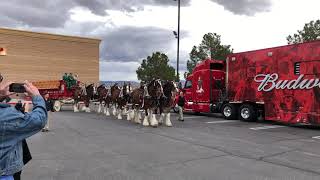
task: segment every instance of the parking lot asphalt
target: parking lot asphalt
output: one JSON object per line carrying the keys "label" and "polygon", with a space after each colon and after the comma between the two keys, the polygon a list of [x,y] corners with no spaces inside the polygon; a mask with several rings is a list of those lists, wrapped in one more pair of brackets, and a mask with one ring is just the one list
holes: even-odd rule
{"label": "parking lot asphalt", "polygon": [[135,124],[124,119],[120,120],[100,114],[83,112],[77,113],[67,110],[54,113],[50,132],[42,132],[28,139],[33,159],[23,170],[22,176],[24,180],[169,180],[320,180],[320,129],[303,127],[291,127],[270,122],[259,122],[251,123],[234,120],[225,120],[216,115],[200,115],[186,114],[184,122],[177,121],[177,114],[171,113],[173,127],[161,126],[157,128],[145,127]]}

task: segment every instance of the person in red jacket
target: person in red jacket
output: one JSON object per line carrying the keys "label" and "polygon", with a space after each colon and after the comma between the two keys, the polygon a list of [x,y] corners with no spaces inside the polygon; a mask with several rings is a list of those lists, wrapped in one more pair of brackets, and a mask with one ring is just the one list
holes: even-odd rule
{"label": "person in red jacket", "polygon": [[179,119],[177,120],[181,121],[184,121],[183,114],[183,110],[185,102],[185,100],[183,92],[180,92],[180,94],[178,98],[178,102],[177,102],[179,110]]}

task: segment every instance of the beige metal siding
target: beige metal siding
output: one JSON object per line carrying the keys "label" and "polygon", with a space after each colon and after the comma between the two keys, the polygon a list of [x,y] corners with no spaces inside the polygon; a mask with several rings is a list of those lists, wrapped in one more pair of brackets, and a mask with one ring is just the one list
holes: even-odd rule
{"label": "beige metal siding", "polygon": [[78,74],[80,81],[87,83],[95,83],[99,81],[99,48],[100,40],[95,39],[65,36],[56,35],[23,31],[9,30],[0,28],[0,47],[6,48],[7,56],[0,56],[0,73],[7,79],[15,81],[22,81],[26,79],[31,81],[52,80],[56,80],[61,78],[64,72],[70,72]]}

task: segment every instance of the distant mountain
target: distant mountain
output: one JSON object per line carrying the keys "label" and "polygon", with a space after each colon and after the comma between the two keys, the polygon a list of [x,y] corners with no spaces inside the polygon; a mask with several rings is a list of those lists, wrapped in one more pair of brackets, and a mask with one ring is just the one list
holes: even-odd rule
{"label": "distant mountain", "polygon": [[135,81],[104,81],[100,81],[100,84],[105,84],[107,86],[111,86],[115,84],[116,83],[118,83],[121,87],[124,83],[128,83],[130,82],[131,86],[136,87],[140,86],[140,83]]}
{"label": "distant mountain", "polygon": [[[100,84],[105,84],[107,86],[112,86],[116,83],[118,83],[121,87],[123,84],[124,83],[128,83],[130,82],[132,87],[138,87],[140,86],[140,82],[132,81],[100,81]],[[183,87],[185,83],[185,80],[183,80],[180,81],[182,85]]]}

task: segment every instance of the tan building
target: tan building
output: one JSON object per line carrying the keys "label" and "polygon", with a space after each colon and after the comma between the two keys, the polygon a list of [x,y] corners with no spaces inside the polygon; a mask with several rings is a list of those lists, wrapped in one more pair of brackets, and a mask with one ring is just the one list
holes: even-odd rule
{"label": "tan building", "polygon": [[61,79],[64,73],[74,73],[78,75],[79,80],[85,83],[95,83],[99,81],[99,47],[101,40],[97,39],[68,36],[32,32],[0,28],[0,71],[4,78],[10,80],[18,82],[25,80],[33,81],[56,80]]}

